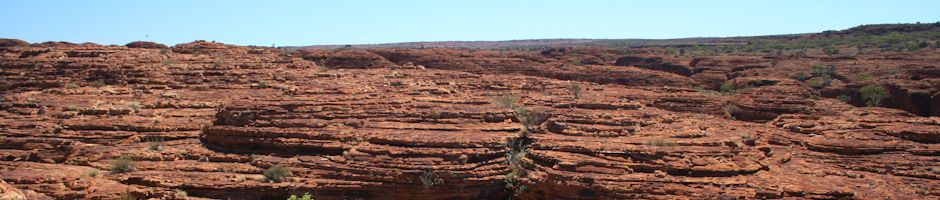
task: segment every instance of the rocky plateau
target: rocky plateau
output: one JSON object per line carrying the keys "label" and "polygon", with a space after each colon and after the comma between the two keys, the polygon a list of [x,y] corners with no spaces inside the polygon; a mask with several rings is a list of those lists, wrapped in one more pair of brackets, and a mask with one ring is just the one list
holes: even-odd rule
{"label": "rocky plateau", "polygon": [[[170,46],[148,42],[134,42],[125,46],[52,42],[32,44],[5,38],[0,47],[0,199],[282,199],[307,193],[318,199],[936,199],[940,198],[940,78],[940,51],[933,48],[907,52],[875,51],[857,55],[736,53],[707,56],[665,54],[655,46],[626,51],[608,48],[545,48],[537,50],[492,50],[441,48],[307,48],[292,50],[198,41]],[[887,94],[873,107],[860,90],[874,84]],[[291,175],[275,182],[263,174],[274,166],[286,168]],[[130,162],[127,170],[115,170],[116,161]]]}

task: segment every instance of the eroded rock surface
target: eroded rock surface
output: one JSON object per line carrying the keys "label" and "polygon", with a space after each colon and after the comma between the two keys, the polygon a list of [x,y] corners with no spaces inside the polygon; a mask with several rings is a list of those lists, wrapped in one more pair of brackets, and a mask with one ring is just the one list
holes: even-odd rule
{"label": "eroded rock surface", "polygon": [[[758,199],[789,198],[826,199],[932,199],[940,196],[940,120],[933,111],[923,113],[923,101],[935,106],[937,79],[928,63],[937,61],[936,52],[904,55],[908,60],[884,60],[884,55],[866,55],[853,60],[820,58],[768,58],[757,56],[652,59],[653,66],[633,66],[614,51],[587,49],[535,51],[476,51],[445,49],[359,49],[286,51],[199,41],[166,48],[134,48],[88,44],[65,44],[0,47],[0,95],[0,180],[0,195],[41,199],[112,199],[122,197],[169,199],[285,199],[292,194],[310,193],[318,199],[496,199],[512,197],[524,199]],[[831,84],[818,88],[790,77],[816,63],[837,65]],[[870,83],[888,86],[892,96],[882,107],[864,107],[855,90]],[[525,129],[518,113],[498,101],[509,98],[518,107],[546,114],[546,121]],[[294,175],[283,182],[265,181],[262,171],[276,165],[286,167]],[[133,161],[132,170],[125,172],[110,170],[119,157]],[[861,71],[878,78],[861,80],[850,78]],[[834,98],[840,95],[850,96],[847,103]],[[631,55],[646,63],[646,55]]]}

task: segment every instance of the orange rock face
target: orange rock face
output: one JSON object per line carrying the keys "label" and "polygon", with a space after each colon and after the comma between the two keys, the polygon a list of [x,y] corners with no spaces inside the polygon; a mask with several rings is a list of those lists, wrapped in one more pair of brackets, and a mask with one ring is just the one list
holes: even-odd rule
{"label": "orange rock face", "polygon": [[[940,199],[940,119],[936,110],[939,78],[934,66],[940,59],[935,49],[892,56],[882,52],[849,58],[813,57],[767,57],[752,55],[697,57],[633,54],[601,49],[577,49],[538,51],[477,51],[446,49],[359,49],[283,51],[200,41],[164,48],[148,43],[129,45],[135,47],[66,44],[0,47],[0,180],[0,197],[39,199],[112,199],[124,197],[167,199],[284,199],[291,195],[308,193],[319,199],[729,199]],[[880,107],[865,107],[857,89],[870,84],[883,85],[890,94]],[[792,80],[799,71],[809,73],[812,64],[836,66],[827,86],[812,85],[813,78]],[[275,183],[270,175],[272,166],[286,167],[290,175]],[[874,78],[855,79],[862,72]]]}

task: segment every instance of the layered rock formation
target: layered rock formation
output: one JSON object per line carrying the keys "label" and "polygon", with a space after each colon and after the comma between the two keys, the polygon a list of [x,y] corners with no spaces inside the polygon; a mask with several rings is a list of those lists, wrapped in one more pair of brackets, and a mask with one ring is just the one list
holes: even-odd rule
{"label": "layered rock formation", "polygon": [[[0,95],[0,180],[0,195],[41,199],[112,199],[121,197],[171,199],[286,199],[289,195],[308,193],[319,199],[677,199],[762,199],[785,198],[828,199],[928,199],[940,197],[940,139],[940,121],[930,104],[924,105],[920,94],[936,94],[937,78],[930,73],[937,54],[933,51],[903,55],[904,60],[881,59],[892,55],[868,55],[845,61],[826,57],[773,58],[750,55],[702,58],[650,56],[657,65],[637,66],[626,64],[626,56],[647,57],[598,49],[576,49],[540,51],[476,51],[445,49],[359,49],[286,51],[199,41],[166,48],[152,48],[153,44],[128,45],[136,47],[64,44],[0,47]],[[809,80],[791,80],[794,73],[808,71],[812,64],[836,65],[832,83],[820,88],[809,86]],[[864,107],[856,89],[869,84],[883,84],[892,94],[883,107]],[[273,166],[283,166],[293,174],[281,182],[267,181],[263,173]],[[522,109],[545,114],[545,122],[525,125]],[[122,160],[131,161],[130,170],[111,169]],[[834,98],[840,95],[850,96],[847,103]],[[863,72],[875,78],[854,79]]]}

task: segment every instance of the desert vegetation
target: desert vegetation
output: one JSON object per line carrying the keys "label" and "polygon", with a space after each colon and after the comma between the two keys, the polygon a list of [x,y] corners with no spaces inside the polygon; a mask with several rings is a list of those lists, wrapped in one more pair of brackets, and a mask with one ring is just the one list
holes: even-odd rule
{"label": "desert vegetation", "polygon": [[[113,159],[113,160],[110,161],[110,171],[114,173],[124,173],[131,172],[135,171],[135,164],[134,162],[131,158],[124,156]],[[93,173],[96,174],[98,173]]]}
{"label": "desert vegetation", "polygon": [[289,180],[289,178],[294,175],[293,174],[289,169],[283,166],[279,165],[274,165],[263,171],[264,178],[265,181],[274,182],[281,182]]}
{"label": "desert vegetation", "polygon": [[883,100],[887,98],[889,95],[887,91],[884,87],[877,85],[868,85],[860,88],[858,92],[860,96],[864,101],[866,105],[871,106],[880,106]]}

